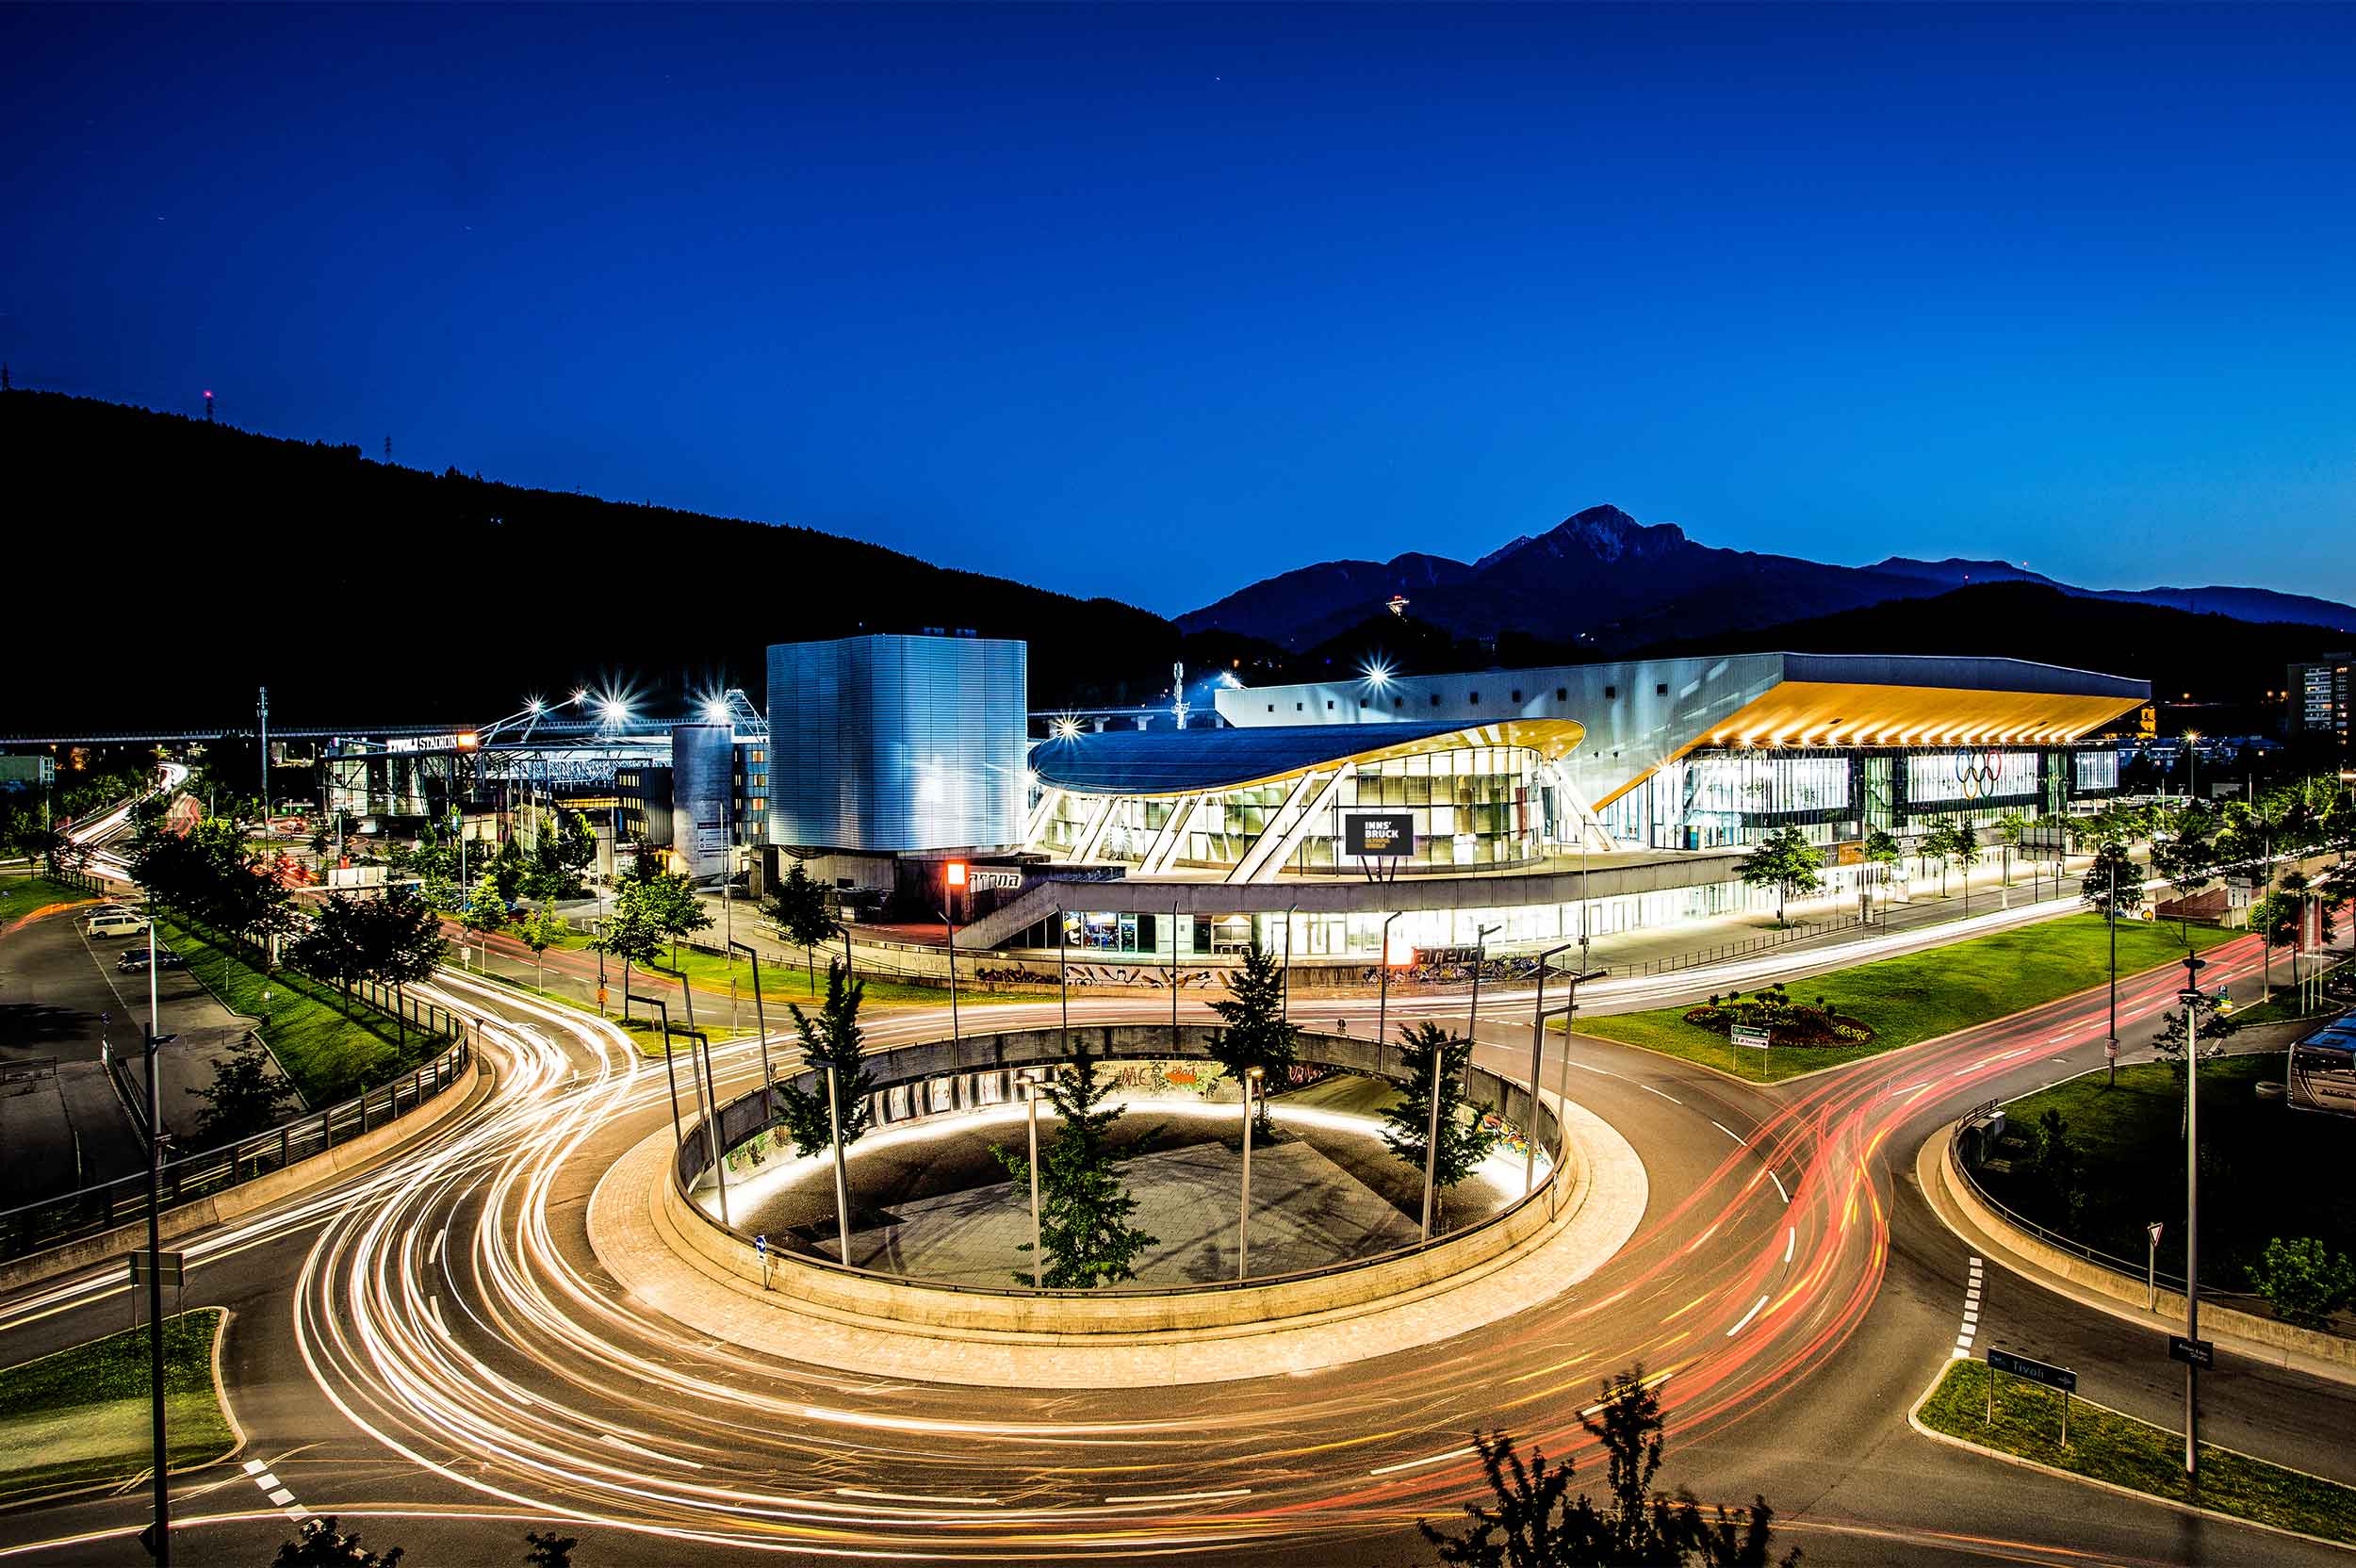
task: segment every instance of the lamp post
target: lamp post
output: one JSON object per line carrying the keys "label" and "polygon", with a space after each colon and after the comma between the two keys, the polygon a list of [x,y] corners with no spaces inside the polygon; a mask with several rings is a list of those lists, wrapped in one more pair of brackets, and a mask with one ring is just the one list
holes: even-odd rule
{"label": "lamp post", "polygon": [[[1477,1026],[1480,991],[1482,969],[1485,963],[1485,941],[1487,937],[1502,929],[1501,923],[1477,927],[1476,945],[1476,960],[1473,977],[1467,1032],[1467,1037],[1476,1052],[1478,1047]],[[1471,1068],[1471,1059],[1468,1052],[1467,1076]]]}
{"label": "lamp post", "polygon": [[843,1141],[842,1136],[837,1066],[830,1061],[826,1068],[826,1072],[838,1215],[838,1249],[841,1261],[849,1266],[847,1184]]}
{"label": "lamp post", "polygon": [[1386,1037],[1388,977],[1391,970],[1388,932],[1392,923],[1400,917],[1400,912],[1393,912],[1385,917],[1381,930],[1379,962],[1379,999],[1378,1024],[1375,1036],[1378,1067]]}
{"label": "lamp post", "polygon": [[2117,878],[2118,859],[2114,856],[2109,861],[2109,888],[2106,905],[2109,956],[2108,1005],[2108,1040],[2106,1050],[2108,1068],[2107,1086],[2115,1086],[2119,1041],[2117,1031]]}
{"label": "lamp post", "polygon": [[1032,1248],[1034,1266],[1034,1290],[1042,1288],[1043,1271],[1043,1254],[1041,1240],[1039,1163],[1038,1094],[1039,1085],[1037,1079],[1026,1075],[1019,1081],[1025,1098],[1028,1143],[1027,1168],[1029,1178]]}
{"label": "lamp post", "polygon": [[1282,1020],[1288,1022],[1289,1015],[1289,983],[1290,953],[1294,920],[1299,906],[1297,903],[1287,907],[1285,923],[1280,1010]]}
{"label": "lamp post", "polygon": [[[765,1022],[757,951],[748,944],[730,940],[728,944],[729,949],[743,952],[750,961],[756,1004],[757,1027],[764,1089],[771,1088],[773,1081],[767,1045]],[[771,1108],[764,1101],[764,1113]]]}
{"label": "lamp post", "polygon": [[1179,970],[1178,966],[1179,947],[1178,932],[1179,906],[1174,900],[1171,913],[1170,931],[1170,1044],[1174,1053],[1177,1049],[1179,1025]]}
{"label": "lamp post", "polygon": [[1255,1093],[1263,1078],[1264,1069],[1258,1066],[1247,1068],[1243,1077],[1243,1125],[1241,1194],[1239,1218],[1237,1279],[1242,1281],[1248,1274],[1248,1231],[1251,1207],[1251,1152]]}
{"label": "lamp post", "polygon": [[664,1060],[671,1109],[675,1131],[675,1148],[683,1145],[683,1135],[679,1110],[675,1070],[673,1066],[670,1041],[671,1034],[667,1021],[667,1004],[659,999],[625,990],[625,1003],[637,1002],[653,1007],[657,1010],[664,1043]]}
{"label": "lamp post", "polygon": [[[2198,1217],[2198,1004],[2201,1001],[2197,974],[2206,962],[2193,954],[2183,959],[2187,980],[2178,998],[2184,1008],[2186,1028],[2186,1109],[2185,1339],[2198,1340],[2199,1239]],[[2197,1395],[2197,1367],[2188,1354],[2185,1364],[2184,1404],[2185,1421],[2184,1470],[2188,1479],[2198,1481]]]}
{"label": "lamp post", "polygon": [[1068,926],[1066,913],[1059,906],[1055,914],[1058,943],[1058,972],[1060,1020],[1059,1024],[1060,1047],[1068,1056],[1069,1051]]}
{"label": "lamp post", "polygon": [[172,1037],[158,1034],[156,944],[154,907],[151,900],[148,923],[149,1011],[144,1055],[148,1152],[146,1176],[150,1348],[154,1554],[159,1565],[170,1562],[170,1509],[160,1238],[160,1170],[165,1135],[159,1114],[158,1051]]}
{"label": "lamp post", "polygon": [[1432,1086],[1428,1118],[1426,1159],[1424,1165],[1421,1208],[1419,1225],[1419,1244],[1428,1243],[1431,1237],[1436,1169],[1436,1152],[1440,1122],[1441,1086],[1445,1066],[1444,1041],[1432,1044],[1432,1058],[1431,1068]]}
{"label": "lamp post", "polygon": [[1543,1053],[1543,1026],[1546,1014],[1544,996],[1547,963],[1552,957],[1576,946],[1577,942],[1562,942],[1542,953],[1537,965],[1537,989],[1531,1024],[1531,1057],[1529,1076],[1530,1112],[1525,1131],[1526,1144],[1525,1196],[1534,1190],[1534,1165],[1537,1147],[1536,1127]]}
{"label": "lamp post", "polygon": [[953,1046],[960,1041],[956,963],[956,929],[948,908],[944,906],[941,911],[946,932],[950,1001],[952,1013]]}

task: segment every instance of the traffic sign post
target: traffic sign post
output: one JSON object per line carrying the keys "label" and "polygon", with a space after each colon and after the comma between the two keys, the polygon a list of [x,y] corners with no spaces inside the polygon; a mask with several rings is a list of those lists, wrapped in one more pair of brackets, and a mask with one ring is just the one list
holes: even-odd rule
{"label": "traffic sign post", "polygon": [[2214,1342],[2207,1340],[2171,1334],[2168,1343],[2169,1359],[2196,1368],[2214,1369]]}
{"label": "traffic sign post", "polygon": [[2163,1222],[2153,1221],[2147,1226],[2148,1248],[2147,1311],[2156,1311],[2156,1250],[2164,1230]]}
{"label": "traffic sign post", "polygon": [[1738,1024],[1730,1026],[1730,1042],[1737,1048],[1756,1047],[1765,1053],[1769,1047],[1771,1031],[1766,1028]]}
{"label": "traffic sign post", "polygon": [[2061,1446],[2067,1448],[2070,1399],[2076,1387],[2076,1375],[2074,1370],[1991,1348],[1986,1352],[1988,1370],[1988,1422],[1992,1425],[1996,1374],[2003,1372],[2058,1390],[2062,1393]]}
{"label": "traffic sign post", "polygon": [[761,1273],[762,1285],[765,1292],[770,1288],[769,1255],[765,1233],[758,1233],[753,1240]]}

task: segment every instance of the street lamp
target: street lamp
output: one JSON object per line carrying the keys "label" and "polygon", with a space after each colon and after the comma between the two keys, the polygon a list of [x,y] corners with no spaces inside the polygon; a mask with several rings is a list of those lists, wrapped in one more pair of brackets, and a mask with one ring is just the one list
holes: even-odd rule
{"label": "street lamp", "polygon": [[1251,1152],[1255,1092],[1263,1080],[1264,1069],[1258,1065],[1247,1069],[1243,1076],[1243,1127],[1241,1199],[1239,1217],[1237,1280],[1242,1281],[1248,1273],[1248,1231],[1251,1201]]}
{"label": "street lamp", "polygon": [[1576,941],[1561,943],[1542,953],[1537,962],[1537,988],[1532,1018],[1531,1058],[1528,1083],[1530,1102],[1526,1135],[1525,1196],[1534,1190],[1534,1165],[1537,1147],[1537,1119],[1543,1054],[1543,1030],[1545,1016],[1545,988],[1547,965],[1552,957],[1578,945]]}
{"label": "street lamp", "polygon": [[1026,1102],[1028,1150],[1027,1168],[1029,1176],[1032,1246],[1034,1267],[1034,1290],[1042,1288],[1043,1271],[1043,1254],[1041,1240],[1039,1161],[1038,1094],[1040,1086],[1037,1078],[1027,1073],[1017,1081]]}
{"label": "street lamp", "polygon": [[657,1010],[664,1042],[664,1059],[671,1108],[675,1131],[675,1147],[683,1146],[683,1132],[679,1117],[675,1070],[672,1061],[670,1026],[667,1021],[667,1004],[662,1000],[638,993],[630,992],[625,988],[626,1015],[628,1004],[635,1002],[652,1006]]}
{"label": "street lamp", "polygon": [[944,923],[947,944],[949,988],[952,1012],[953,1046],[960,1042],[956,965],[956,929],[948,908],[944,906],[940,911]]}
{"label": "street lamp", "polygon": [[2186,1023],[2186,1094],[2185,1116],[2186,1150],[2185,1315],[2186,1353],[2184,1396],[2185,1427],[2184,1467],[2188,1479],[2198,1480],[2197,1398],[2197,1364],[2199,1263],[2198,1197],[2198,1005],[2201,999],[2197,975],[2206,961],[2189,953],[2182,961],[2187,973],[2184,987],[2179,993]]}
{"label": "street lamp", "polygon": [[[1485,941],[1487,937],[1502,929],[1502,923],[1477,927],[1476,953],[1467,1031],[1467,1037],[1477,1051],[1478,1039],[1477,1030],[1480,989],[1482,970],[1485,964]],[[1468,1054],[1467,1073],[1470,1070],[1470,1058]]]}
{"label": "street lamp", "polygon": [[1375,1036],[1378,1066],[1386,1037],[1387,1007],[1387,991],[1392,965],[1388,934],[1391,924],[1400,917],[1400,912],[1395,912],[1386,916],[1381,930],[1380,974],[1378,1026]]}
{"label": "street lamp", "polygon": [[1445,1066],[1444,1041],[1436,1041],[1432,1044],[1431,1075],[1432,1079],[1419,1228],[1419,1245],[1429,1242],[1431,1236],[1436,1169],[1436,1152],[1440,1122],[1441,1086]]}

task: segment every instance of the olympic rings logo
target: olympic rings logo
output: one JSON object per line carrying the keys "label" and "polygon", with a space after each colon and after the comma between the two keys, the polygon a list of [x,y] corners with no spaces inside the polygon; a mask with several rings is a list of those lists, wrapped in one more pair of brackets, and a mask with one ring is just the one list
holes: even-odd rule
{"label": "olympic rings logo", "polygon": [[1955,757],[1956,778],[1962,799],[1976,799],[1996,794],[2005,754],[1997,750],[1987,750],[1975,754],[1957,753]]}

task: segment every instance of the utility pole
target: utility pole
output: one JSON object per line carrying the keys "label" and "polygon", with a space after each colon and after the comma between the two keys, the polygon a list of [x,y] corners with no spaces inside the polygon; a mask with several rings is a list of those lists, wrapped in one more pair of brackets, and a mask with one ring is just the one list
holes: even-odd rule
{"label": "utility pole", "polygon": [[2110,860],[2109,893],[2106,906],[2109,949],[2109,1018],[2106,1054],[2108,1069],[2107,1086],[2115,1086],[2119,1041],[2117,1031],[2117,877],[2118,860],[2114,858]]}
{"label": "utility pole", "polygon": [[[2199,1244],[2198,1207],[2198,1006],[2201,999],[2197,974],[2206,961],[2190,954],[2183,960],[2186,972],[2185,988],[2178,996],[2184,1009],[2186,1028],[2186,1115],[2185,1337],[2189,1351],[2198,1344]],[[2198,1485],[2198,1447],[2197,1367],[2189,1352],[2185,1362],[2184,1407],[2185,1422],[2184,1471],[2188,1479]]]}
{"label": "utility pole", "polygon": [[156,911],[151,898],[148,910],[149,1012],[144,1053],[148,1149],[147,1171],[148,1275],[151,1365],[152,1478],[154,1519],[152,1550],[157,1563],[168,1567],[170,1560],[170,1525],[163,1304],[160,1241],[160,1169],[164,1143],[158,1078],[158,1050],[168,1037],[158,1033],[156,943],[154,923]]}
{"label": "utility pole", "polygon": [[269,837],[270,810],[270,803],[269,764],[268,702],[267,686],[259,688],[260,769],[260,781],[265,837]]}

